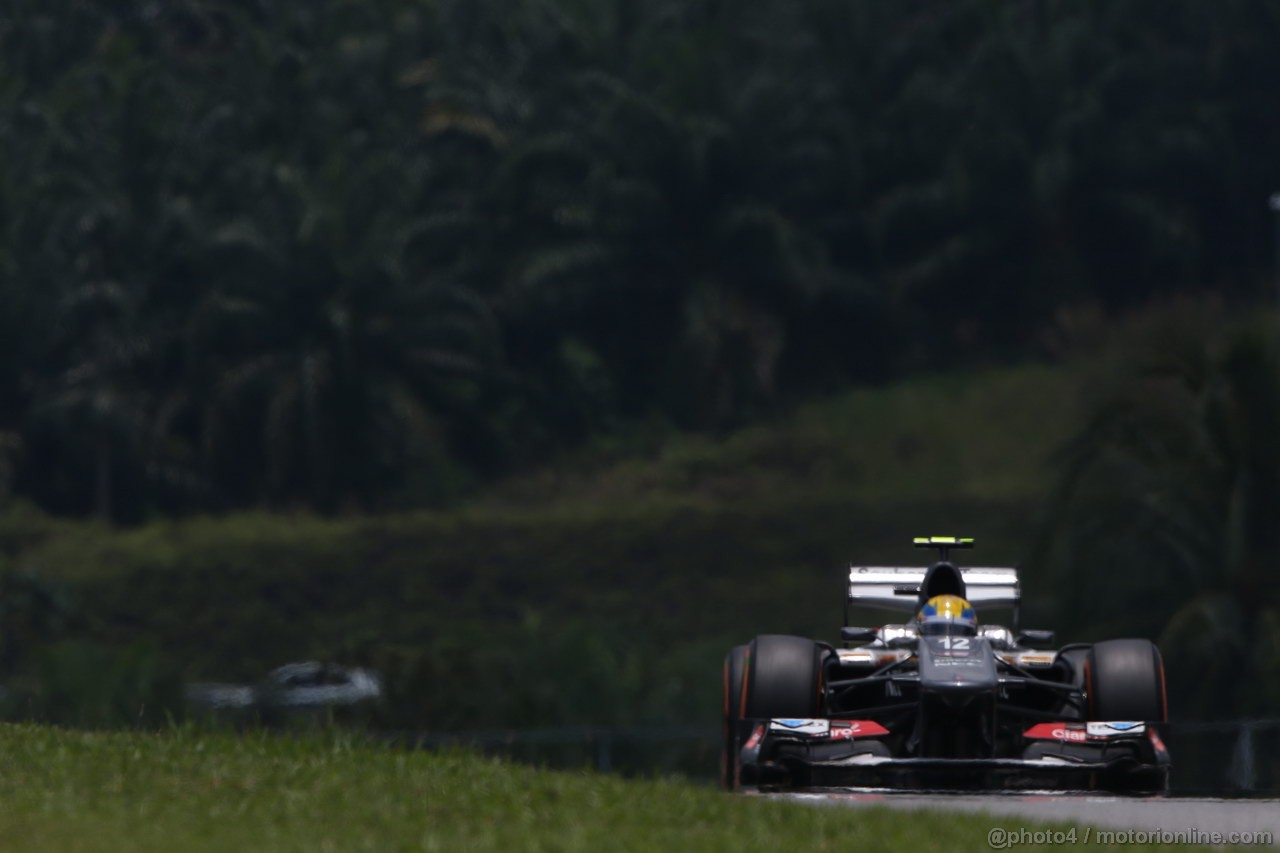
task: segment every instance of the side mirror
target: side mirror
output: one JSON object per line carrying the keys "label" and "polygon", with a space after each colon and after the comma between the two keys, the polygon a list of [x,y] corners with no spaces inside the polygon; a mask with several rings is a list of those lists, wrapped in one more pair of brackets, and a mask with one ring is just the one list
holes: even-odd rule
{"label": "side mirror", "polygon": [[896,636],[890,639],[887,644],[889,648],[895,649],[914,648],[918,645],[918,637],[913,636]]}
{"label": "side mirror", "polygon": [[878,635],[878,630],[874,628],[858,627],[847,627],[841,628],[840,635],[842,641],[849,642],[857,642],[862,643],[874,641]]}
{"label": "side mirror", "polygon": [[1024,630],[1018,633],[1016,641],[1018,645],[1032,647],[1052,647],[1055,643],[1055,632],[1050,630]]}

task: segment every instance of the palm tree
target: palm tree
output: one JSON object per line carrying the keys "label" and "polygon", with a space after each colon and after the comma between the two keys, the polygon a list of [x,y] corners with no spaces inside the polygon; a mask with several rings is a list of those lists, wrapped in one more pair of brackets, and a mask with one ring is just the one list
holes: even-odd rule
{"label": "palm tree", "polygon": [[449,152],[455,130],[472,126],[447,110],[422,108],[422,87],[435,89],[435,55],[441,47],[436,8],[392,2],[376,7],[335,2],[305,7],[186,8],[214,29],[198,44],[187,42],[173,62],[202,81],[183,133],[205,237],[187,256],[200,278],[189,283],[173,326],[182,337],[183,376],[162,402],[164,422],[199,447],[200,465],[226,504],[269,500],[326,506],[372,502],[417,464],[440,476],[452,469],[446,450],[465,419],[475,418],[476,396],[494,361],[496,334],[487,308],[464,282],[476,230],[464,189],[475,173]]}
{"label": "palm tree", "polygon": [[1280,598],[1275,559],[1274,520],[1280,512],[1280,451],[1274,439],[1280,432],[1280,352],[1273,328],[1259,328],[1210,337],[1183,332],[1165,341],[1137,375],[1122,383],[1063,455],[1061,491],[1053,514],[1048,561],[1056,568],[1067,612],[1087,614],[1085,629],[1099,634],[1132,633],[1159,637],[1170,665],[1171,687],[1184,707],[1208,714],[1257,714],[1280,699],[1274,687],[1280,677]]}
{"label": "palm tree", "polygon": [[[179,149],[166,144],[185,102],[172,76],[148,73],[140,45],[120,33],[112,14],[78,14],[69,32],[57,34],[69,52],[32,75],[32,89],[15,91],[20,122],[7,123],[0,132],[7,170],[0,186],[8,213],[2,223],[13,299],[7,300],[22,328],[5,340],[16,341],[24,387],[18,392],[27,461],[20,476],[29,490],[62,509],[92,510],[102,518],[139,517],[145,505],[163,502],[188,473],[173,452],[181,442],[157,431],[156,406],[172,378],[171,359],[173,297],[188,275],[182,263],[199,230],[178,177],[189,174]],[[27,46],[28,55],[42,55],[42,49]]]}
{"label": "palm tree", "polygon": [[151,446],[149,424],[152,399],[142,379],[153,344],[142,327],[137,297],[115,282],[92,282],[72,292],[64,299],[59,317],[63,332],[53,343],[52,355],[58,364],[51,384],[33,389],[34,402],[28,414],[28,429],[35,433],[30,443],[47,446],[52,439],[61,444],[70,458],[75,448],[88,449],[92,496],[89,505],[100,519],[110,521],[116,517],[116,474],[123,467],[142,468]]}
{"label": "palm tree", "polygon": [[[748,93],[717,105],[690,107],[643,93],[634,83],[593,68],[563,82],[572,107],[552,129],[533,128],[523,143],[511,148],[491,190],[489,205],[506,213],[504,235],[515,256],[503,275],[503,299],[517,328],[529,329],[522,344],[557,361],[565,339],[572,339],[608,366],[622,412],[635,413],[656,405],[702,426],[724,425],[773,400],[789,322],[828,282],[826,255],[820,241],[788,206],[794,183],[774,168],[776,131],[762,132],[762,117],[789,100],[784,79],[763,71],[735,81]],[[703,88],[729,88],[728,73],[721,69],[679,67],[666,73],[700,76]]]}
{"label": "palm tree", "polygon": [[[421,233],[421,227],[398,228],[381,215],[355,221],[351,198],[324,195],[321,181],[300,180],[272,188],[276,209],[261,207],[262,220],[235,222],[216,233],[212,248],[223,276],[193,313],[188,329],[189,347],[205,393],[192,403],[203,409],[201,433],[210,469],[242,476],[250,494],[332,507],[349,501],[368,502],[401,475],[414,441],[448,447],[452,420],[490,374],[496,358],[496,332],[486,304],[462,286],[403,267],[404,232]],[[260,463],[266,471],[265,479],[250,473]],[[235,492],[233,477],[221,480]]]}

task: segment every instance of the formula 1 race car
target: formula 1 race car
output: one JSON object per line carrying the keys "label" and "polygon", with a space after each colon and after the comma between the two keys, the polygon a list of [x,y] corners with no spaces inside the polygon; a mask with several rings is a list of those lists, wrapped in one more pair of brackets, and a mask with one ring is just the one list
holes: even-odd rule
{"label": "formula 1 race car", "polygon": [[[916,540],[917,547],[937,548],[940,559],[927,568],[853,566],[849,571],[842,647],[794,636],[763,635],[730,651],[724,665],[724,742],[721,777],[724,787],[763,790],[842,787],[952,790],[966,788],[1167,790],[1170,759],[1160,734],[1168,717],[1163,666],[1158,648],[1147,639],[1121,639],[1042,650],[1054,642],[1052,631],[1016,631],[1020,593],[1016,568],[960,568],[949,560],[950,550],[972,547],[973,539],[932,537]],[[850,605],[910,612],[911,621],[875,628],[849,627]],[[1011,610],[1014,629],[977,622],[977,611]]]}

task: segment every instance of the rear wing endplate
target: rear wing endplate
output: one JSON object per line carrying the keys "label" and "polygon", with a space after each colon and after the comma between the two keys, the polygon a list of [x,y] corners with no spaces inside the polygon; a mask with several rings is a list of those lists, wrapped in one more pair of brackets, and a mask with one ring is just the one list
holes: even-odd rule
{"label": "rear wing endplate", "polygon": [[[912,612],[916,609],[920,588],[927,570],[919,567],[878,567],[854,566],[849,569],[848,600],[849,605],[874,607]],[[967,593],[967,600],[978,610],[1001,608],[1016,608],[1021,597],[1017,569],[1009,567],[971,567],[960,569]]]}

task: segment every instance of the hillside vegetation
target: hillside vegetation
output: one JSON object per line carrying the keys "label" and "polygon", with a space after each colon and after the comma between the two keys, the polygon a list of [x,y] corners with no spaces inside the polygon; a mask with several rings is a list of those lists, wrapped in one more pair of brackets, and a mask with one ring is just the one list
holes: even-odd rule
{"label": "hillside vegetation", "polygon": [[1023,565],[1024,626],[1057,628],[1059,642],[1131,636],[1156,638],[1166,651],[1174,719],[1274,715],[1280,706],[1280,606],[1271,555],[1275,513],[1280,505],[1280,361],[1273,324],[1215,318],[1200,304],[1138,318],[1088,358],[947,374],[838,394],[720,438],[692,434],[583,449],[452,511],[336,516],[252,514],[153,522],[130,530],[65,521],[15,509],[0,517],[0,543],[9,567],[1,576],[0,666],[33,717],[80,723],[164,720],[183,679],[255,679],[283,661],[312,658],[371,665],[385,674],[390,694],[375,723],[410,729],[528,728],[543,725],[712,724],[718,702],[718,665],[727,648],[762,632],[831,638],[841,617],[843,569],[850,562],[918,563],[928,558],[906,548],[913,535],[942,532],[976,536],[975,562]]}
{"label": "hillside vegetation", "polygon": [[14,493],[53,512],[137,523],[151,516],[264,508],[380,511],[445,506],[554,454],[653,423],[722,431],[775,415],[796,401],[858,384],[1041,354],[1044,331],[1084,304],[1112,313],[1180,292],[1218,292],[1244,304],[1270,298],[1272,249],[1265,197],[1280,185],[1276,7],[1258,0],[1105,3],[1052,0],[851,4],[842,0],[312,0],[304,5],[253,0],[197,0],[160,6],[8,0],[0,15],[0,205],[0,494]]}
{"label": "hillside vegetation", "polygon": [[[609,453],[580,457],[518,481],[459,511],[325,519],[304,515],[252,515],[160,521],[125,531],[10,512],[0,534],[17,578],[57,589],[52,605],[33,600],[28,610],[65,606],[59,655],[12,661],[30,677],[76,663],[76,642],[119,649],[148,662],[156,677],[255,678],[285,660],[313,657],[374,665],[387,673],[395,699],[386,723],[426,728],[508,724],[710,721],[715,717],[718,663],[728,645],[769,630],[831,637],[840,620],[842,569],[850,561],[919,561],[907,545],[914,534],[954,531],[978,537],[983,561],[1020,561],[1030,549],[1045,497],[1048,457],[1076,419],[1078,370],[1030,366],[929,378],[888,388],[860,390],[806,405],[782,419],[719,439],[680,437],[652,457],[609,461]],[[54,634],[55,616],[26,619],[30,632]],[[502,684],[497,704],[478,682]]]}

